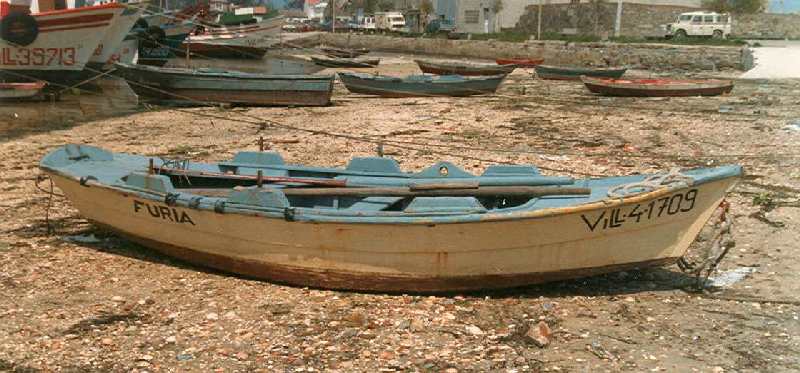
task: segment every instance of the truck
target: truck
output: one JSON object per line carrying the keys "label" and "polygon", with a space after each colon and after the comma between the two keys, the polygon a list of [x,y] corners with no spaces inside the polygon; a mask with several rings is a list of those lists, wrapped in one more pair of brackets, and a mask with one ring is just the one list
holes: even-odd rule
{"label": "truck", "polygon": [[399,12],[376,12],[374,18],[375,16],[375,26],[378,31],[389,31],[400,32],[404,31],[406,25],[404,16]]}
{"label": "truck", "polygon": [[719,38],[727,38],[731,32],[731,18],[729,14],[712,12],[689,12],[680,14],[676,22],[663,25],[664,34],[666,38],[674,38],[678,39],[690,36],[695,36]]}

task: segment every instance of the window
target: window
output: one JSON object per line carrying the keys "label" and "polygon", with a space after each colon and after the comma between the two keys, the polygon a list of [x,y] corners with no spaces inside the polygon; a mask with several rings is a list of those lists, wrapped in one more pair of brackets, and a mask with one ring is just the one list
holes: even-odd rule
{"label": "window", "polygon": [[691,15],[681,15],[679,19],[679,21],[690,21],[692,17]]}
{"label": "window", "polygon": [[704,16],[704,23],[714,23],[714,16],[712,15],[707,15],[709,16]]}
{"label": "window", "polygon": [[480,14],[481,13],[477,10],[465,10],[464,15],[465,19],[465,23],[469,23],[476,24],[479,22]]}
{"label": "window", "polygon": [[728,15],[720,15],[718,19],[720,23],[727,23],[729,22],[729,18]]}
{"label": "window", "polygon": [[693,16],[692,21],[692,23],[701,23],[702,21],[702,16],[696,15],[698,16]]}

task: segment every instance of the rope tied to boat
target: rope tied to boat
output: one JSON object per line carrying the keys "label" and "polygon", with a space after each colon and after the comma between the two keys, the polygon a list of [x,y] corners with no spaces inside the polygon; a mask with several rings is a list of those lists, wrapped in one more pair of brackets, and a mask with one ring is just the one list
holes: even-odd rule
{"label": "rope tied to boat", "polygon": [[700,290],[704,289],[708,283],[708,279],[714,272],[731,248],[735,246],[735,242],[732,237],[733,218],[730,212],[730,203],[724,199],[719,205],[717,209],[719,211],[717,219],[714,220],[713,227],[714,230],[706,250],[701,261],[694,263],[689,263],[683,256],[678,262],[678,266],[682,271],[693,274],[696,280],[695,285],[695,289]]}
{"label": "rope tied to boat", "polygon": [[622,198],[629,195],[648,192],[659,189],[666,186],[676,186],[682,184],[686,187],[693,185],[695,179],[688,175],[681,173],[679,168],[676,167],[667,172],[654,174],[647,177],[642,181],[618,185],[608,190],[608,196],[612,198]]}

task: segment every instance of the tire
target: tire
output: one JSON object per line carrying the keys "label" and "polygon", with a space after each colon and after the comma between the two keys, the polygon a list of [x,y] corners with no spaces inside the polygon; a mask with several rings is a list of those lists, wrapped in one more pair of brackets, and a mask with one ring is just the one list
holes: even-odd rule
{"label": "tire", "polygon": [[678,40],[687,38],[687,34],[685,30],[681,29],[678,29],[674,34],[674,39]]}
{"label": "tire", "polygon": [[712,36],[713,39],[723,39],[724,34],[723,33],[721,30],[714,30]]}
{"label": "tire", "polygon": [[29,14],[15,12],[3,17],[0,21],[0,37],[10,43],[21,46],[26,46],[31,44],[37,39],[39,31],[38,24],[35,19]]}

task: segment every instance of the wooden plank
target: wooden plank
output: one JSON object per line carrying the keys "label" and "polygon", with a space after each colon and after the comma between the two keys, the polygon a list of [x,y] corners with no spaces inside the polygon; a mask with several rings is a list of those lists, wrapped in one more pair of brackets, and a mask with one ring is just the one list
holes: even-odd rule
{"label": "wooden plank", "polygon": [[512,187],[485,187],[461,189],[437,189],[413,190],[409,188],[387,187],[343,188],[287,188],[282,190],[286,196],[341,196],[358,197],[381,196],[415,197],[432,196],[529,196],[562,195],[587,195],[591,193],[590,188],[556,187],[538,187],[514,186]]}

